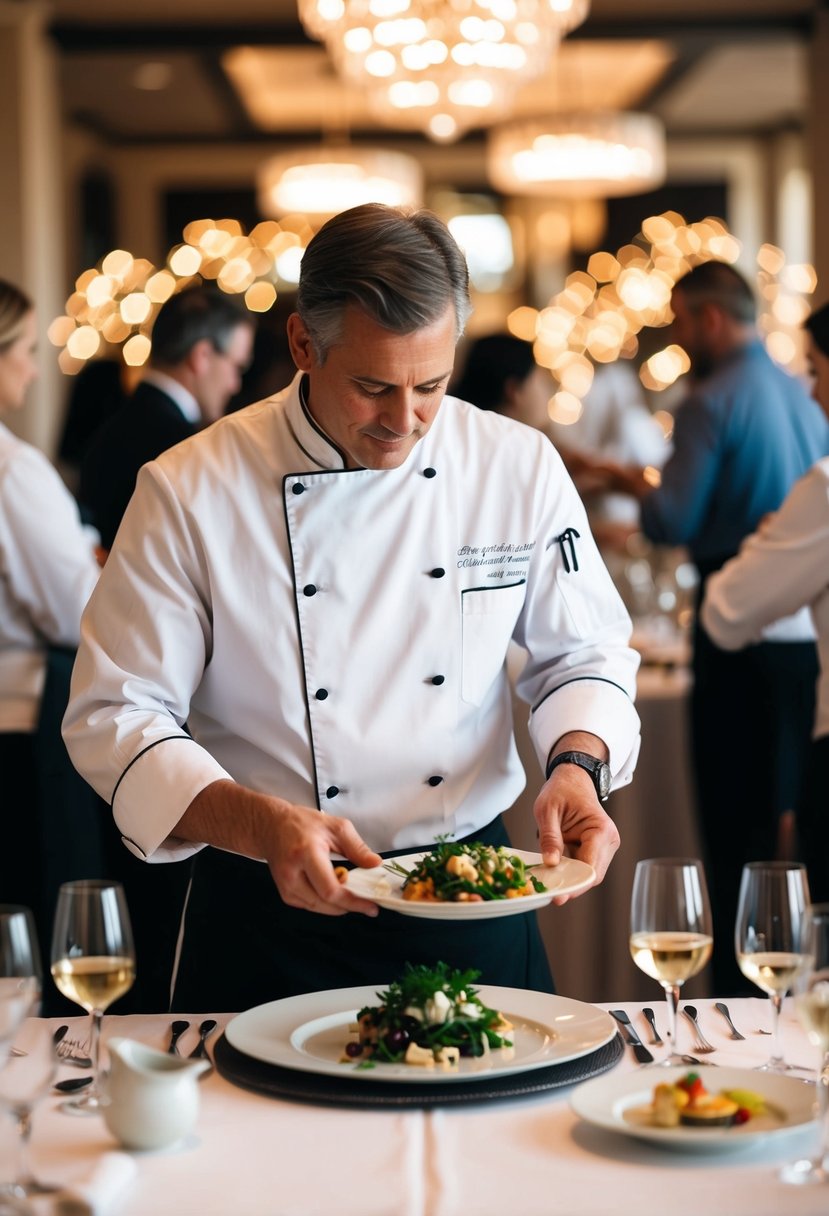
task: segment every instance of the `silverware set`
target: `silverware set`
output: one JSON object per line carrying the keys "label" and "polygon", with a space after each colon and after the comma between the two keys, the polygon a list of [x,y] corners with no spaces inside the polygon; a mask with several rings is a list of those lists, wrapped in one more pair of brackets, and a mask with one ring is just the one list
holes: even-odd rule
{"label": "silverware set", "polygon": [[[654,1057],[648,1047],[643,1043],[626,1012],[622,1008],[609,1011],[620,1025],[622,1034],[640,1063],[654,1063]],[[695,1006],[688,1004],[680,1010],[694,1028],[695,1040],[692,1049],[700,1055],[707,1055],[718,1050],[705,1036],[700,1026],[698,1012]],[[665,1042],[658,1030],[654,1010],[649,1007],[643,1007],[642,1013],[650,1029],[650,1045],[660,1046]],[[744,1041],[746,1036],[737,1029],[724,1002],[719,1001],[713,1006],[728,1023],[731,1039]],[[696,1065],[713,1064],[713,1061],[701,1060],[691,1055],[684,1055],[680,1058],[685,1063]]]}
{"label": "silverware set", "polygon": [[[91,1069],[92,1061],[88,1054],[88,1045],[68,1036],[68,1025],[61,1025],[54,1031],[53,1038],[56,1053],[61,1062],[83,1069]],[[211,1067],[200,1074],[200,1080],[210,1075],[214,1069],[207,1050],[206,1041],[219,1024],[213,1019],[204,1019],[199,1025],[198,1030],[199,1036],[197,1044],[186,1057],[195,1059],[202,1058],[210,1061]],[[167,1050],[169,1054],[181,1055],[177,1042],[190,1028],[191,1023],[186,1020],[174,1020],[170,1028],[170,1040]],[[55,1083],[52,1088],[57,1092],[70,1093],[81,1089],[92,1082],[92,1076],[69,1078]]]}

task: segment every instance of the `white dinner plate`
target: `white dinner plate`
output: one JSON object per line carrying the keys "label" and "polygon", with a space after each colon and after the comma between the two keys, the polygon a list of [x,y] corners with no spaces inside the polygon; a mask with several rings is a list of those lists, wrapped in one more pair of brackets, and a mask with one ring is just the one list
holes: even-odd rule
{"label": "white dinner plate", "polygon": [[[347,874],[346,885],[354,894],[372,901],[380,906],[409,916],[448,920],[480,920],[524,913],[546,906],[557,896],[574,894],[592,885],[595,880],[595,872],[591,866],[577,859],[565,858],[555,867],[542,866],[541,854],[510,848],[508,852],[522,859],[526,865],[538,867],[532,872],[545,886],[545,891],[512,899],[494,900],[477,903],[407,901],[402,894],[404,876],[387,870],[384,865],[369,869],[353,869]],[[392,861],[410,871],[428,851],[397,857]]]}
{"label": "white dinner plate", "polygon": [[476,989],[485,1006],[502,1012],[515,1027],[514,1048],[494,1051],[486,1058],[461,1060],[457,1072],[402,1064],[377,1064],[369,1069],[340,1061],[346,1043],[355,1038],[349,1028],[362,1007],[379,1004],[377,993],[389,985],[330,990],[283,999],[253,1008],[235,1017],[226,1027],[226,1037],[234,1048],[255,1059],[296,1070],[371,1081],[424,1083],[445,1082],[454,1083],[501,1076],[570,1061],[586,1055],[610,1041],[617,1031],[611,1015],[589,1004],[568,998],[527,990],[484,985]]}
{"label": "white dinner plate", "polygon": [[597,1126],[676,1150],[697,1151],[724,1151],[740,1148],[770,1136],[779,1136],[799,1129],[814,1121],[815,1087],[787,1075],[726,1067],[700,1069],[706,1089],[712,1092],[731,1089],[751,1090],[763,1095],[769,1109],[766,1114],[753,1117],[745,1124],[728,1127],[700,1128],[687,1127],[661,1128],[650,1123],[647,1110],[657,1083],[675,1083],[688,1073],[687,1065],[674,1068],[641,1068],[634,1072],[600,1077],[580,1085],[571,1096],[571,1106],[580,1117]]}

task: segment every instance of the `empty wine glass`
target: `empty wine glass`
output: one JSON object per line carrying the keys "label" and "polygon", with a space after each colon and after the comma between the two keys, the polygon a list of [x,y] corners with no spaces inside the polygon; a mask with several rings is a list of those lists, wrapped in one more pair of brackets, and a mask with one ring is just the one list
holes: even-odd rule
{"label": "empty wine glass", "polygon": [[669,1055],[659,1063],[667,1065],[683,1062],[681,1054],[676,1051],[676,1019],[681,985],[704,967],[711,955],[713,943],[711,914],[704,872],[700,861],[692,859],[657,858],[639,861],[636,866],[631,903],[630,948],[634,962],[646,974],[660,983],[666,993]]}
{"label": "empty wine glass", "polygon": [[97,1114],[105,1103],[98,1089],[100,1038],[104,1011],[129,990],[135,979],[135,955],[130,921],[123,888],[120,883],[103,880],[82,880],[63,884],[59,890],[53,933],[51,972],[57,987],[64,995],[87,1010],[91,1014],[90,1045],[93,1073],[92,1083],[81,1096],[64,1103],[61,1108],[69,1114]]}
{"label": "empty wine glass", "polygon": [[17,1133],[17,1165],[13,1183],[3,1189],[14,1196],[27,1197],[50,1194],[61,1188],[35,1176],[29,1159],[29,1145],[32,1131],[33,1115],[37,1103],[47,1095],[55,1079],[58,1064],[53,1037],[42,1023],[26,1026],[25,1054],[10,1058],[0,1073],[0,1108],[9,1111],[15,1121]]}
{"label": "empty wine glass", "polygon": [[735,948],[738,965],[747,978],[769,995],[773,1011],[771,1052],[768,1062],[758,1067],[761,1071],[784,1072],[797,1069],[784,1061],[779,1041],[779,1016],[785,994],[810,963],[804,947],[805,915],[809,897],[806,869],[800,864],[781,861],[749,863],[743,867],[735,928]]}
{"label": "empty wine glass", "polygon": [[[25,1019],[37,1012],[41,989],[41,966],[33,915],[29,909],[19,905],[2,904],[0,908],[0,1067],[4,1080],[10,1065],[10,1054],[13,1040]],[[34,1210],[23,1200],[24,1189],[19,1184],[28,1172],[24,1162],[20,1162],[15,1182],[0,1193],[0,1216],[30,1216]]]}
{"label": "empty wine glass", "polygon": [[803,949],[808,961],[794,983],[795,1005],[800,1019],[811,1043],[820,1049],[821,1056],[817,1071],[818,1122],[820,1131],[820,1148],[816,1157],[797,1160],[786,1165],[781,1172],[782,1181],[797,1184],[829,1183],[829,904],[817,904],[807,908],[804,920]]}

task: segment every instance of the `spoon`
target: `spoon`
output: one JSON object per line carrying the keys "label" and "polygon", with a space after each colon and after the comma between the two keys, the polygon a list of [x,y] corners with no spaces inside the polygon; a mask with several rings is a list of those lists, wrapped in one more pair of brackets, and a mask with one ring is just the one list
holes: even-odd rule
{"label": "spoon", "polygon": [[207,1019],[202,1021],[199,1027],[199,1041],[197,1045],[187,1058],[209,1058],[205,1043],[208,1036],[217,1026],[216,1020],[212,1019]]}
{"label": "spoon", "polygon": [[171,1037],[169,1046],[167,1050],[169,1054],[180,1055],[177,1045],[178,1039],[188,1030],[190,1025],[189,1021],[183,1020],[175,1020],[171,1026]]}
{"label": "spoon", "polygon": [[646,1007],[642,1011],[651,1028],[652,1034],[652,1044],[662,1044],[663,1040],[659,1034],[656,1024],[654,1012],[652,1008]]}
{"label": "spoon", "polygon": [[717,1001],[714,1006],[719,1013],[724,1017],[728,1024],[731,1032],[730,1037],[734,1040],[744,1040],[745,1038],[737,1029],[731,1017],[728,1009],[724,1002]]}
{"label": "spoon", "polygon": [[79,1090],[92,1082],[93,1078],[92,1075],[78,1078],[71,1078],[57,1082],[52,1087],[54,1091],[65,1093],[70,1093]]}

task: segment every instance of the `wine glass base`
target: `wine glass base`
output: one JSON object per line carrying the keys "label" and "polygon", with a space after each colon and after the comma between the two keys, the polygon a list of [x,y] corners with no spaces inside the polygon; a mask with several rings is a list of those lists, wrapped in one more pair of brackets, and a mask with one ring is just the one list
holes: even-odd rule
{"label": "wine glass base", "polygon": [[780,1180],[791,1185],[813,1185],[829,1183],[829,1172],[819,1160],[801,1159],[790,1163],[781,1168],[779,1175]]}
{"label": "wine glass base", "polygon": [[769,1072],[774,1074],[801,1073],[808,1074],[805,1078],[792,1078],[807,1080],[811,1083],[814,1083],[814,1067],[786,1063],[784,1060],[777,1061],[769,1061],[761,1065],[754,1066],[753,1071]]}
{"label": "wine glass base", "polygon": [[0,1196],[0,1200],[4,1200],[10,1197],[17,1199],[28,1198],[56,1193],[65,1189],[65,1185],[43,1182],[35,1178],[29,1178],[17,1181],[9,1185],[7,1190]]}
{"label": "wine glass base", "polygon": [[75,1116],[101,1115],[108,1103],[108,1099],[97,1094],[87,1092],[81,1096],[60,1103],[58,1109],[63,1113]]}

